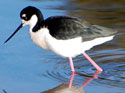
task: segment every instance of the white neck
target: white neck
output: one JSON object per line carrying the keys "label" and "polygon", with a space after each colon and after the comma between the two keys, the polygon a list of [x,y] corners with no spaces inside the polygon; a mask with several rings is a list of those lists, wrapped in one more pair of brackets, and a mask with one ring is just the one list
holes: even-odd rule
{"label": "white neck", "polygon": [[36,15],[33,15],[30,20],[29,22],[30,28],[31,29],[35,26],[38,20],[38,19]]}

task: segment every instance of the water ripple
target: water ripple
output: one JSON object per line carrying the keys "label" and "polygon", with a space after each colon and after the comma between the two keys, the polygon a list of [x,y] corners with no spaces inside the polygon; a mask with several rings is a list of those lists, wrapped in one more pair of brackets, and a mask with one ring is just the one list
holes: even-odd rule
{"label": "water ripple", "polygon": [[[125,68],[124,61],[125,55],[125,51],[121,49],[117,49],[113,50],[109,50],[95,51],[92,52],[94,53],[89,55],[96,61],[96,63],[100,65],[104,70],[99,77],[100,78],[94,81],[94,82],[102,84],[105,84],[110,86],[121,87],[125,87]],[[46,73],[43,74],[44,76],[54,80],[60,81],[64,83],[65,82],[69,82],[70,76],[71,74],[70,67],[69,63],[67,59],[63,60],[63,59],[56,63],[52,69],[48,69],[47,68]],[[76,71],[81,74],[75,77],[74,83],[77,84],[81,85],[82,84],[81,81],[83,81],[87,78],[86,77],[92,76],[92,74],[96,71],[94,67],[81,55],[74,59],[74,63]]]}

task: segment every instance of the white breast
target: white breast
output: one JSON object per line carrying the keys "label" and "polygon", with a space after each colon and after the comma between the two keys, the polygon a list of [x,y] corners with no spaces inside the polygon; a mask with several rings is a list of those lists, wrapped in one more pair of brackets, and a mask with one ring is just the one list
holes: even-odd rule
{"label": "white breast", "polygon": [[44,28],[42,29],[41,30],[36,32],[32,32],[31,28],[30,31],[30,35],[33,42],[39,46],[44,49],[49,50],[48,46],[46,42],[46,38],[48,31],[49,33],[48,29]]}
{"label": "white breast", "polygon": [[73,39],[63,40],[59,40],[53,37],[49,34],[49,30],[46,28],[42,28],[42,29],[36,32],[32,32],[30,29],[30,34],[31,38],[33,41],[35,43],[42,48],[53,52],[63,57],[74,57],[80,54],[85,51],[90,49],[91,48],[96,45],[101,44],[114,38],[112,37],[114,36],[105,37],[101,38],[97,38],[93,40],[84,42],[82,42],[82,38],[80,37],[75,38]]}

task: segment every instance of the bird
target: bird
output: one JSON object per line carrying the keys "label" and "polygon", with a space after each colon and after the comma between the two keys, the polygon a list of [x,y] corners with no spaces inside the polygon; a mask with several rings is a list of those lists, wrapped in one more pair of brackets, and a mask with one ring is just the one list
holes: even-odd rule
{"label": "bird", "polygon": [[26,6],[20,13],[20,17],[22,22],[12,35],[4,42],[4,44],[8,42],[21,28],[28,25],[29,27],[29,33],[32,40],[35,44],[44,49],[55,53],[60,56],[65,58],[69,58],[69,61],[72,73],[76,73],[73,62],[73,58],[81,54],[83,54],[88,61],[95,67],[97,71],[101,72],[104,70],[98,65],[97,65],[95,61],[90,57],[88,55],[86,52],[86,51],[91,49],[93,47],[104,43],[113,39],[114,36],[116,35],[117,31],[113,29],[97,25],[91,24],[84,20],[80,20],[79,18],[68,16],[52,16],[45,19],[44,18],[42,12],[37,8],[33,6]]}

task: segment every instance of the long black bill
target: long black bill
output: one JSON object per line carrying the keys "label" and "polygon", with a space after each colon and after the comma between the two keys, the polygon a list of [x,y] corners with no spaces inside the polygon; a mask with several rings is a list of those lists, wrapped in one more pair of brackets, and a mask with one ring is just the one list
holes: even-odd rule
{"label": "long black bill", "polygon": [[21,24],[15,31],[4,43],[4,44],[8,42],[19,30],[23,27],[23,24]]}

